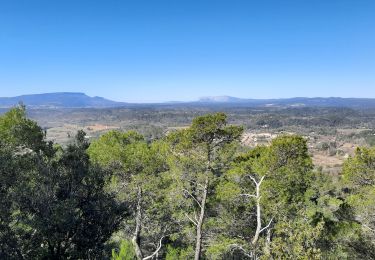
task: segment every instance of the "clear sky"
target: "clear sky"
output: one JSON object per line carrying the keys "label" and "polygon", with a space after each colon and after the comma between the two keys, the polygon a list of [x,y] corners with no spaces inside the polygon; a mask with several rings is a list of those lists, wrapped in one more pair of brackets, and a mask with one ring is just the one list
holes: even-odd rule
{"label": "clear sky", "polygon": [[0,0],[0,96],[13,96],[23,94],[64,91],[84,92],[92,96],[101,96],[120,101],[142,102],[176,100],[194,100],[202,96],[228,95],[246,98],[277,98],[303,96],[375,97],[375,0],[248,0],[244,1],[230,0],[116,0]]}

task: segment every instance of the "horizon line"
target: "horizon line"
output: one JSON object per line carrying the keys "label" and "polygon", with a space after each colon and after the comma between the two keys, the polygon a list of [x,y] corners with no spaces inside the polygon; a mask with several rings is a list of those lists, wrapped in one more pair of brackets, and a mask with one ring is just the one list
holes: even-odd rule
{"label": "horizon line", "polygon": [[136,100],[120,101],[105,97],[96,95],[90,95],[84,92],[80,91],[60,91],[56,92],[50,92],[34,93],[22,94],[13,96],[1,97],[0,98],[15,98],[25,96],[39,95],[58,94],[78,94],[85,95],[89,97],[93,98],[97,97],[106,99],[110,101],[121,103],[149,104],[168,103],[185,103],[200,102],[204,103],[205,101],[204,99],[214,99],[212,100],[208,100],[205,102],[227,103],[231,101],[213,100],[216,98],[234,98],[240,101],[253,100],[279,100],[303,98],[310,99],[322,98],[323,99],[335,98],[344,99],[375,99],[375,97],[357,97],[349,96],[351,97],[335,96],[302,96],[280,97],[258,98],[246,97],[242,97],[227,95],[214,95],[197,97],[195,100],[176,100],[178,99],[170,100],[163,100],[165,101],[157,100]]}

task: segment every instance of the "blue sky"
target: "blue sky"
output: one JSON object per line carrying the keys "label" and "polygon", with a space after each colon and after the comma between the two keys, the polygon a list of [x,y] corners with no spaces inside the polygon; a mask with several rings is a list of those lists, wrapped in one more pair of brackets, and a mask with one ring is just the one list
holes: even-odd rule
{"label": "blue sky", "polygon": [[178,100],[194,100],[202,96],[225,95],[247,98],[277,98],[303,96],[375,97],[375,0],[253,0],[242,1],[232,0],[122,0],[44,0],[0,0],[0,96],[13,96],[22,94],[65,91],[77,91],[121,101],[140,102]]}

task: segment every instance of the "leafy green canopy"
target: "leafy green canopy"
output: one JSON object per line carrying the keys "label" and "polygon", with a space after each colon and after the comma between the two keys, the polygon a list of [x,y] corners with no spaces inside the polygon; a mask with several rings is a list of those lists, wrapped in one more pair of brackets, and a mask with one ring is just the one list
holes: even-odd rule
{"label": "leafy green canopy", "polygon": [[[167,137],[173,157],[172,164],[168,176],[173,182],[169,188],[170,198],[170,204],[173,209],[173,216],[177,219],[179,223],[183,223],[180,233],[173,237],[174,243],[182,245],[184,253],[192,252],[191,247],[195,242],[195,259],[203,257],[207,248],[206,234],[211,234],[210,225],[212,219],[218,214],[215,209],[215,199],[214,194],[218,183],[218,179],[228,168],[238,146],[238,141],[243,131],[242,127],[228,124],[227,117],[224,113],[216,113],[214,114],[209,114],[195,118],[189,128],[171,133]],[[170,249],[170,255],[173,251],[177,254],[178,248]]]}
{"label": "leafy green canopy", "polygon": [[88,150],[92,161],[97,162],[104,167],[109,168],[114,166],[118,169],[112,181],[110,189],[116,191],[118,200],[128,203],[132,210],[132,214],[125,219],[121,237],[132,241],[137,258],[143,258],[143,255],[150,255],[157,247],[152,245],[157,244],[160,239],[163,240],[167,230],[170,230],[172,226],[168,205],[165,201],[165,194],[164,190],[165,186],[162,175],[168,168],[167,162],[168,152],[168,147],[163,141],[155,141],[150,144],[146,142],[142,136],[133,131],[125,132],[111,131],[101,136],[98,140],[93,142]]}
{"label": "leafy green canopy", "polygon": [[40,126],[38,126],[36,122],[31,120],[26,117],[26,111],[25,106],[19,106],[9,110],[9,111],[2,116],[0,116],[0,139],[4,142],[16,146],[23,146],[31,149],[36,152],[42,151],[46,152],[47,148],[48,148],[47,144],[44,140],[45,136],[44,132]]}
{"label": "leafy green canopy", "polygon": [[366,258],[371,259],[375,258],[375,179],[375,147],[369,148],[362,147],[357,149],[354,157],[350,157],[345,163],[343,169],[343,181],[346,193],[346,201],[352,211],[351,218],[360,224],[362,231],[362,235],[359,243],[353,241],[349,243],[357,252],[361,252],[360,256]]}
{"label": "leafy green canopy", "polygon": [[[194,255],[206,259],[375,259],[375,218],[375,148],[358,148],[355,154],[345,162],[342,175],[338,181],[325,174],[314,169],[304,138],[294,135],[281,136],[273,140],[269,146],[260,146],[238,155],[239,150],[247,150],[238,143],[243,127],[228,125],[226,114],[221,113],[211,114],[195,118],[189,128],[171,133],[162,140],[148,142],[136,132],[109,131],[90,145],[83,131],[79,131],[73,143],[64,148],[46,142],[43,130],[33,121],[27,118],[25,108],[21,106],[12,109],[0,117],[0,259],[105,259],[111,257],[108,243],[119,241],[120,248],[112,252],[112,259],[129,259],[140,258],[135,249],[140,249],[142,256],[150,256],[161,244],[161,249],[155,255],[164,259],[191,259]],[[260,226],[258,237],[255,243],[253,237]]]}
{"label": "leafy green canopy", "polygon": [[86,141],[84,131],[78,131],[75,142],[65,148],[54,148],[52,144],[45,141],[43,131],[35,122],[26,118],[24,107],[18,107],[11,110],[0,118],[0,198],[1,202],[0,211],[0,259],[78,259],[101,258],[105,256],[105,244],[116,230],[126,214],[126,205],[117,201],[112,193],[107,191],[106,187],[113,173],[110,169],[104,169],[90,162],[86,150],[89,145]]}
{"label": "leafy green canopy", "polygon": [[[208,252],[215,252],[223,257],[229,253],[245,256],[282,258],[289,256],[299,260],[304,257],[315,258],[319,256],[319,251],[317,243],[321,227],[313,225],[306,217],[305,196],[312,182],[313,176],[311,159],[308,153],[306,140],[301,137],[292,135],[286,135],[275,138],[269,146],[259,146],[245,153],[238,156],[234,159],[230,168],[222,177],[216,191],[220,213],[215,223],[221,238],[212,242]],[[260,216],[261,232],[256,244],[251,243],[258,225],[256,216]],[[257,197],[257,189],[255,182],[259,183],[259,197]],[[257,211],[257,203],[259,203],[259,211]]]}

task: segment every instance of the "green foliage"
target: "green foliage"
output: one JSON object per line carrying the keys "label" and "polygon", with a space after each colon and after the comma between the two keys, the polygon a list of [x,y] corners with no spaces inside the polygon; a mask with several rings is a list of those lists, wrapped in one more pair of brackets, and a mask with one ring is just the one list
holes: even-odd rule
{"label": "green foliage", "polygon": [[268,163],[269,167],[269,180],[266,186],[270,189],[271,198],[281,202],[286,207],[293,211],[295,210],[295,206],[304,201],[304,194],[310,186],[312,181],[313,175],[312,171],[313,167],[312,161],[309,155],[306,140],[300,136],[293,135],[289,136],[281,136],[273,140],[270,147]]}
{"label": "green foliage", "polygon": [[181,260],[192,259],[194,255],[194,251],[192,247],[184,248],[175,248],[169,245],[167,247],[166,257],[165,255],[165,260]]}
{"label": "green foliage", "polygon": [[243,128],[241,127],[231,125],[227,127],[227,118],[226,114],[222,113],[218,113],[214,114],[209,114],[204,116],[196,117],[193,121],[190,129],[191,138],[193,143],[202,143],[209,144],[215,142],[215,138],[221,140],[221,144],[228,143],[234,140],[240,136],[243,132]]}
{"label": "green foliage", "polygon": [[[0,259],[134,259],[141,258],[135,249],[139,248],[143,257],[149,256],[159,248],[158,257],[162,259],[192,259],[197,250],[196,241],[202,240],[200,256],[204,259],[375,259],[375,218],[375,148],[358,148],[355,155],[346,160],[341,177],[333,178],[315,169],[308,152],[306,140],[298,135],[286,135],[275,138],[268,146],[260,146],[249,150],[240,146],[238,141],[243,131],[242,127],[228,125],[226,115],[222,113],[209,114],[195,118],[190,127],[170,133],[162,140],[148,140],[136,132],[109,131],[89,145],[85,132],[79,131],[71,144],[65,147],[46,142],[43,130],[33,121],[27,118],[25,108],[20,105],[0,117]],[[122,241],[117,249],[106,251],[115,241]],[[257,240],[252,242],[260,222],[261,231]],[[334,118],[334,125],[343,124],[341,119]]]}
{"label": "green foliage", "polygon": [[18,195],[14,192],[14,188],[21,177],[18,173],[23,170],[23,164],[19,156],[15,156],[13,151],[10,146],[0,141],[0,216],[0,259],[16,259],[22,257],[18,249],[19,247],[19,242],[15,233],[12,228],[12,224],[14,220],[14,213],[17,211],[14,207],[14,197]]}
{"label": "green foliage", "polygon": [[135,260],[136,258],[135,252],[134,251],[133,246],[131,242],[127,240],[122,240],[120,244],[120,247],[118,252],[117,253],[115,249],[112,249],[112,260]]}
{"label": "green foliage", "polygon": [[[179,223],[185,223],[177,239],[179,239],[190,244],[196,243],[195,250],[197,254],[202,256],[202,250],[206,248],[201,246],[202,238],[202,233],[210,232],[215,228],[212,224],[212,220],[217,213],[214,208],[216,200],[214,193],[217,187],[219,178],[228,168],[236,152],[238,146],[237,142],[244,128],[227,124],[227,118],[225,114],[221,113],[214,114],[209,114],[195,118],[189,128],[177,131],[167,136],[167,140],[170,144],[173,156],[171,163],[169,174],[169,178],[173,181],[169,189],[170,195],[172,199],[171,204],[174,210],[174,217]],[[223,187],[220,192],[225,192]]]}
{"label": "green foliage", "polygon": [[[367,248],[371,248],[373,253],[375,250],[375,191],[375,148],[358,148],[354,157],[348,159],[345,163],[343,169],[343,184],[346,188],[346,202],[352,210],[351,218],[352,220],[360,223],[362,230],[362,236],[360,237],[361,243],[357,243],[353,248],[356,248],[356,253],[366,257],[375,257],[374,254],[367,253],[363,254],[361,247],[365,244]],[[365,250],[366,253],[369,250]]]}
{"label": "green foliage", "polygon": [[375,148],[357,148],[354,158],[350,158],[346,161],[343,170],[343,174],[344,180],[350,187],[360,188],[364,186],[375,186]]}
{"label": "green foliage", "polygon": [[166,231],[173,229],[171,216],[169,213],[169,209],[164,191],[165,185],[162,175],[162,173],[168,170],[167,159],[168,161],[168,148],[163,141],[155,141],[150,144],[146,142],[142,136],[137,133],[132,131],[128,132],[110,131],[102,136],[97,140],[93,142],[88,150],[91,160],[98,163],[104,167],[111,168],[115,165],[117,169],[116,174],[112,180],[110,189],[114,191],[118,194],[117,199],[126,203],[131,207],[133,213],[124,220],[125,226],[123,239],[132,238],[136,229],[140,231],[136,238],[138,246],[144,255],[151,254],[156,247],[149,246],[152,242],[157,241],[163,236]]}
{"label": "green foliage", "polygon": [[129,144],[143,141],[143,137],[135,132],[134,131],[124,132],[126,133],[113,130],[103,135],[97,140],[92,143],[89,148],[88,151],[92,160],[99,163],[104,164],[102,165],[109,164],[115,162],[122,161],[126,156],[127,149],[125,149]]}
{"label": "green foliage", "polygon": [[26,147],[36,152],[42,151],[46,152],[48,148],[47,144],[44,140],[45,134],[43,130],[38,126],[36,122],[31,120],[26,117],[26,110],[24,106],[21,105],[11,109],[6,113],[0,117],[0,139],[9,144],[16,146]]}
{"label": "green foliage", "polygon": [[[318,243],[320,238],[321,233],[324,227],[324,223],[320,221],[317,225],[313,226],[307,220],[306,216],[301,215],[297,218],[291,219],[286,218],[278,222],[275,226],[275,237],[272,241],[270,248],[270,254],[272,258],[279,259],[321,259],[321,254]],[[265,256],[266,260],[269,256]]]}
{"label": "green foliage", "polygon": [[235,246],[239,243],[241,243],[240,239],[230,238],[220,235],[214,239],[210,244],[206,252],[207,257],[210,259],[216,260],[220,259],[224,259],[235,251]]}
{"label": "green foliage", "polygon": [[354,157],[347,160],[344,165],[343,170],[343,175],[344,185],[349,188],[349,195],[347,198],[347,202],[354,207],[358,215],[360,215],[359,220],[365,225],[370,225],[369,228],[374,227],[375,218],[372,216],[375,209],[375,148],[358,148]]}
{"label": "green foliage", "polygon": [[[125,213],[125,205],[117,202],[112,194],[106,192],[105,185],[111,176],[110,172],[90,163],[86,151],[87,145],[81,137],[83,133],[78,133],[76,143],[62,150],[60,155],[52,160],[35,153],[17,153],[10,156],[5,153],[1,153],[6,157],[8,162],[0,170],[0,176],[9,185],[4,200],[11,211],[7,214],[5,210],[1,210],[1,221],[8,236],[6,244],[12,244],[13,252],[7,249],[4,253],[6,258],[12,258],[15,254],[17,258],[50,259],[73,258],[77,259],[102,257],[104,252],[104,244],[118,228]],[[10,176],[17,182],[10,182]]]}
{"label": "green foliage", "polygon": [[[280,136],[272,141],[269,147],[259,146],[237,157],[233,162],[230,168],[222,177],[216,191],[217,197],[221,204],[219,218],[215,221],[222,227],[217,231],[226,237],[221,241],[232,241],[228,244],[236,244],[230,252],[239,254],[243,256],[247,255],[268,257],[272,255],[276,258],[285,258],[288,254],[297,259],[319,257],[319,232],[321,224],[315,223],[296,213],[304,209],[305,197],[313,181],[312,163],[308,153],[306,142],[301,136]],[[273,240],[267,241],[267,230],[260,234],[260,239],[256,245],[251,245],[251,240],[255,233],[257,225],[256,214],[256,187],[254,181],[258,182],[263,179],[260,189],[260,196],[259,200],[262,228],[269,224],[268,229]],[[212,250],[217,251],[215,255],[221,254],[227,256],[230,245],[212,243]]]}

